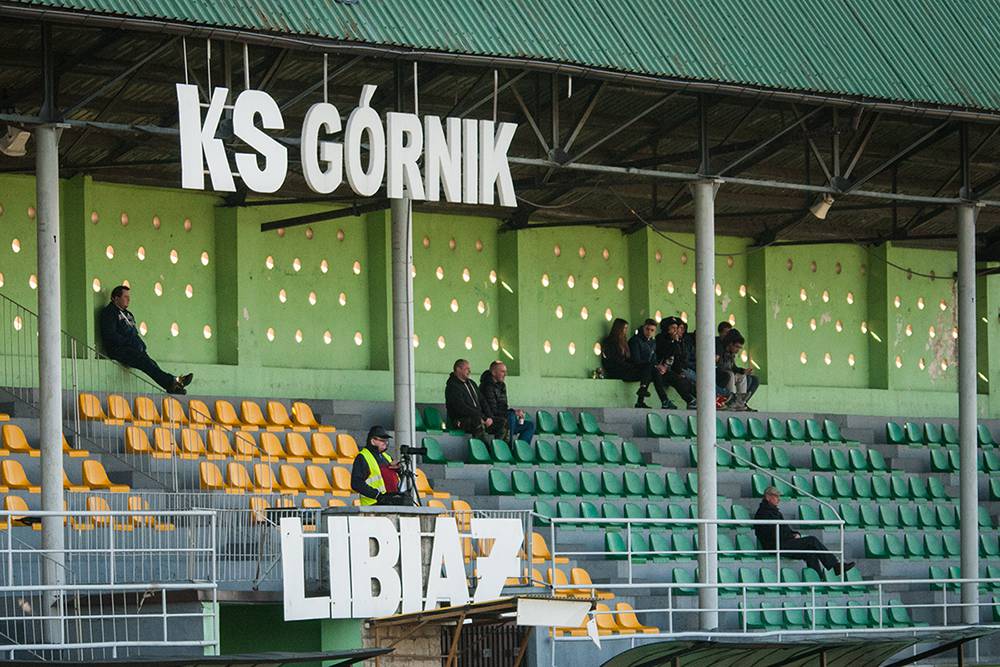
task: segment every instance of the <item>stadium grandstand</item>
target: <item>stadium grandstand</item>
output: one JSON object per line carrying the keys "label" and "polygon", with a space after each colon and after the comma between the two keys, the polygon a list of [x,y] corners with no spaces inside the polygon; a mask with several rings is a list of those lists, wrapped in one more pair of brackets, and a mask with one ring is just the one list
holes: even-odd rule
{"label": "stadium grandstand", "polygon": [[[915,3],[850,0],[649,1],[265,0],[0,0],[0,613],[0,660],[69,664],[580,665],[876,665],[1000,663],[1000,317],[1000,15],[990,0]],[[786,541],[815,536],[829,553],[804,554]]]}

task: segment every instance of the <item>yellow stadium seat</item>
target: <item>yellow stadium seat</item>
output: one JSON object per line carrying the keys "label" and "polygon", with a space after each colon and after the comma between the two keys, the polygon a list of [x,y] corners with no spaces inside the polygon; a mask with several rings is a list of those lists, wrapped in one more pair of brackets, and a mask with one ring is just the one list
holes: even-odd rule
{"label": "yellow stadium seat", "polygon": [[241,401],[241,419],[243,424],[256,427],[261,430],[272,430],[279,431],[284,429],[281,427],[272,425],[268,423],[260,407],[255,401],[247,400]]}
{"label": "yellow stadium seat", "polygon": [[333,459],[338,459],[337,453],[334,449],[333,445],[328,436],[324,433],[313,433],[311,437],[312,449],[312,458],[315,460],[329,461]]}
{"label": "yellow stadium seat", "polygon": [[205,491],[232,493],[237,493],[240,491],[233,489],[229,489],[225,483],[221,472],[215,463],[204,461],[199,464],[200,488]]}
{"label": "yellow stadium seat", "polygon": [[[189,426],[189,421],[182,404],[176,399],[171,396],[167,396],[162,399],[162,419],[163,423],[175,426]],[[190,426],[196,428],[204,428],[204,424],[191,424]]]}
{"label": "yellow stadium seat", "polygon": [[[532,563],[539,563],[552,562],[552,555],[543,537],[539,532],[532,531]],[[554,560],[556,564],[568,564],[570,560],[566,557],[558,557]]]}
{"label": "yellow stadium seat", "polygon": [[277,435],[271,432],[262,432],[260,436],[259,446],[262,458],[275,459],[280,460],[288,457]]}
{"label": "yellow stadium seat", "polygon": [[[352,463],[359,453],[359,449],[354,437],[346,433],[339,433],[336,435],[337,451],[337,461],[344,463]],[[326,434],[313,434],[314,441],[318,437],[326,438]]]}
{"label": "yellow stadium seat", "polygon": [[572,592],[573,597],[594,598],[605,600],[613,599],[615,597],[613,593],[595,590],[594,586],[588,571],[579,567],[572,567],[570,574],[570,583],[577,585],[584,586],[587,588],[574,589]]}
{"label": "yellow stadium seat", "polygon": [[40,493],[40,487],[32,483],[28,478],[20,462],[15,459],[7,459],[0,463],[0,481],[2,485],[0,492],[6,493],[10,489],[16,489],[28,491],[30,493]]}
{"label": "yellow stadium seat", "polygon": [[[216,423],[229,429],[237,429],[245,427],[240,420],[233,405],[227,400],[220,399],[215,401],[215,407]],[[256,427],[246,427],[251,430]]]}
{"label": "yellow stadium seat", "polygon": [[472,508],[465,500],[455,499],[452,502],[452,511],[458,524],[459,531],[464,532],[468,532],[471,530]]}
{"label": "yellow stadium seat", "polygon": [[254,522],[259,523],[266,521],[266,511],[271,507],[266,499],[258,497],[249,497],[249,507],[252,513],[252,518]]}
{"label": "yellow stadium seat", "polygon": [[103,465],[98,460],[84,460],[82,467],[82,478],[84,484],[95,490],[107,490],[113,492],[128,492],[130,489],[128,485],[113,483],[109,478]]}
{"label": "yellow stadium seat", "polygon": [[204,402],[198,399],[189,399],[188,406],[189,421],[192,427],[197,428],[207,428],[213,426],[213,422],[210,410]]}
{"label": "yellow stadium seat", "polygon": [[181,458],[188,459],[192,459],[202,457],[207,457],[208,453],[203,439],[200,433],[190,428],[185,428],[181,430]]}
{"label": "yellow stadium seat", "polygon": [[349,496],[354,493],[351,486],[351,473],[346,467],[334,466],[331,468],[332,494],[339,496]]}
{"label": "yellow stadium seat", "polygon": [[[300,462],[313,457],[305,439],[301,433],[291,432],[287,432],[285,438],[285,442],[287,457],[290,462]],[[316,461],[321,463],[325,463],[329,461]]]}
{"label": "yellow stadium seat", "polygon": [[237,459],[242,459],[246,460],[261,456],[257,446],[254,437],[250,432],[240,430],[236,432],[233,439],[236,456]]}
{"label": "yellow stadium seat", "polygon": [[[101,527],[112,526],[115,531],[132,531],[134,526],[131,522],[120,522],[115,517],[108,515],[94,515],[86,517],[96,526]],[[98,496],[88,496],[86,503],[87,511],[92,512],[111,512],[110,506],[105,498]]]}
{"label": "yellow stadium seat", "polygon": [[146,432],[141,428],[134,426],[127,426],[125,433],[125,439],[126,451],[131,454],[138,454],[149,455],[153,453]]}
{"label": "yellow stadium seat", "polygon": [[302,499],[301,506],[304,509],[322,509],[323,505],[319,501],[312,497],[306,497]]}
{"label": "yellow stadium seat", "polygon": [[0,412],[0,422],[5,422],[10,420],[10,416],[9,414]]}
{"label": "yellow stadium seat", "polygon": [[40,456],[40,451],[32,448],[28,442],[22,429],[17,424],[4,424],[0,429],[2,433],[2,457],[12,453],[26,453],[32,456]]}
{"label": "yellow stadium seat", "polygon": [[[64,455],[67,455],[72,458],[85,458],[90,455],[89,451],[85,450],[76,449],[70,446],[65,434],[62,437],[62,442],[63,446],[62,448]],[[1,449],[0,451],[0,455],[3,455]]]}
{"label": "yellow stadium seat", "polygon": [[148,396],[136,396],[134,400],[134,420],[137,424],[142,423],[145,425],[150,425],[160,423],[164,421],[161,417],[159,412],[154,402]]}
{"label": "yellow stadium seat", "polygon": [[335,432],[336,428],[331,425],[323,425],[319,423],[309,405],[303,402],[293,402],[292,407],[292,417],[294,424],[314,430],[325,432]]}
{"label": "yellow stadium seat", "polygon": [[267,412],[268,422],[271,427],[282,430],[310,430],[306,427],[302,427],[293,425],[289,414],[285,406],[280,401],[270,400],[267,403]]}
{"label": "yellow stadium seat", "polygon": [[71,482],[64,468],[63,473],[63,484],[64,490],[72,492],[87,492],[91,490],[88,486],[82,485],[76,485]]}
{"label": "yellow stadium seat", "polygon": [[282,489],[298,492],[306,493],[307,489],[299,471],[294,465],[282,464],[279,469],[279,481]]}
{"label": "yellow stadium seat", "polygon": [[346,507],[346,503],[340,498],[333,497],[328,499],[328,507]]}
{"label": "yellow stadium seat", "polygon": [[211,460],[227,459],[236,455],[232,448],[227,433],[221,429],[217,428],[213,428],[208,432],[207,443],[207,458]]}
{"label": "yellow stadium seat", "polygon": [[[18,511],[29,512],[30,508],[27,502],[23,497],[17,496],[6,496],[4,499],[4,509],[8,511]],[[10,515],[9,518],[12,524],[23,526],[30,526],[33,530],[40,531],[42,527],[41,524],[41,517],[30,517],[15,515]],[[8,524],[5,518],[0,523],[0,529],[7,529]]]}
{"label": "yellow stadium seat", "polygon": [[317,465],[308,465],[306,468],[306,480],[307,494],[312,495],[321,495],[332,494],[334,491],[324,469]]}
{"label": "yellow stadium seat", "polygon": [[262,493],[281,493],[282,489],[269,464],[263,463],[257,463],[253,465],[255,485]]}
{"label": "yellow stadium seat", "polygon": [[438,508],[446,510],[448,509],[446,505],[440,500],[436,499],[431,499],[427,501],[426,507],[431,507]]}
{"label": "yellow stadium seat", "polygon": [[630,604],[623,602],[618,602],[615,606],[617,624],[620,628],[629,629],[639,634],[656,634],[660,633],[659,627],[647,626],[640,623],[636,616],[634,609]]}
{"label": "yellow stadium seat", "polygon": [[162,427],[156,427],[154,431],[153,447],[155,452],[154,456],[161,458],[170,458],[176,453],[180,453],[172,430]]}
{"label": "yellow stadium seat", "polygon": [[[569,581],[565,572],[559,568],[555,568],[553,580],[553,568],[546,568],[546,582],[551,585],[562,586],[569,586]],[[563,588],[561,589],[556,589],[554,594],[558,597],[572,597],[574,592],[569,589]]]}
{"label": "yellow stadium seat", "polygon": [[108,404],[108,408],[109,422],[120,423],[133,421],[134,417],[130,406],[128,402],[123,396],[116,394],[109,394],[107,398]]}
{"label": "yellow stadium seat", "polygon": [[614,615],[610,612],[610,608],[606,605],[602,603],[596,603],[594,616],[595,616],[600,634],[614,634],[629,635],[636,634],[636,629],[625,627],[619,625]]}
{"label": "yellow stadium seat", "polygon": [[80,415],[84,420],[103,421],[108,419],[97,396],[87,393],[81,393],[78,398],[78,402]]}
{"label": "yellow stadium seat", "polygon": [[245,467],[241,463],[231,462],[227,466],[227,487],[230,489],[236,489],[238,493],[253,493],[255,490],[249,475]]}
{"label": "yellow stadium seat", "polygon": [[[160,521],[157,516],[151,514],[149,515],[132,515],[130,518],[133,524],[137,526],[143,525],[154,528],[161,531],[170,531],[175,530],[175,525],[171,522]],[[145,499],[138,495],[133,495],[128,498],[127,504],[128,510],[134,512],[151,511],[149,504]]]}
{"label": "yellow stadium seat", "polygon": [[452,495],[447,492],[438,492],[431,488],[429,481],[423,471],[419,469],[415,469],[415,477],[417,485],[417,489],[421,496],[443,499],[449,499]]}

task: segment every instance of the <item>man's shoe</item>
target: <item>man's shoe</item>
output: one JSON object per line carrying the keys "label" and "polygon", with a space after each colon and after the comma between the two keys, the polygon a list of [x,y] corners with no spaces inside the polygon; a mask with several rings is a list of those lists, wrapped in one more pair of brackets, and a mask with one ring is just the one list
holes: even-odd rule
{"label": "man's shoe", "polygon": [[644,397],[639,397],[634,407],[639,408],[648,409],[649,407],[645,402],[643,398]]}
{"label": "man's shoe", "polygon": [[171,387],[167,389],[167,393],[171,394],[180,395],[186,395],[186,390],[179,382],[175,382]]}
{"label": "man's shoe", "polygon": [[851,570],[855,567],[856,563],[854,562],[848,562],[842,564],[838,563],[834,566],[833,570],[837,576],[840,576]]}
{"label": "man's shoe", "polygon": [[696,400],[692,400],[686,404],[686,408],[690,410],[694,410],[697,408],[697,404]]}
{"label": "man's shoe", "polygon": [[640,386],[636,394],[641,398],[639,399],[645,398],[651,396],[651,394],[648,389],[648,386]]}
{"label": "man's shoe", "polygon": [[661,409],[668,410],[672,410],[677,409],[677,406],[668,399],[661,402]]}
{"label": "man's shoe", "polygon": [[177,379],[178,383],[183,387],[190,385],[193,379],[193,373],[188,373],[188,374],[181,376]]}

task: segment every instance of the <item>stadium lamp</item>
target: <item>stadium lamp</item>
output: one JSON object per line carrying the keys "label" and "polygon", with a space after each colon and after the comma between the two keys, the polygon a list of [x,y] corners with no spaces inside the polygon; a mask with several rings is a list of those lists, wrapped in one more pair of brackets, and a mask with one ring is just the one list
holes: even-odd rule
{"label": "stadium lamp", "polygon": [[31,135],[28,131],[12,126],[7,126],[4,134],[0,138],[0,152],[10,157],[22,157],[26,155],[26,145]]}
{"label": "stadium lamp", "polygon": [[834,201],[834,197],[827,193],[823,193],[809,209],[809,210],[818,220],[825,220],[830,209]]}

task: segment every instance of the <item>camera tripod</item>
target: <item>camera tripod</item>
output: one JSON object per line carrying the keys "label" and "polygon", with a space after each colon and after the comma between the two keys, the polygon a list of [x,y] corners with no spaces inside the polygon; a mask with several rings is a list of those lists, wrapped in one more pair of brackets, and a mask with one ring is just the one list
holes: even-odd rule
{"label": "camera tripod", "polygon": [[414,471],[416,464],[416,455],[401,455],[399,462],[399,493],[410,498],[413,506],[422,506],[422,500],[418,490]]}

